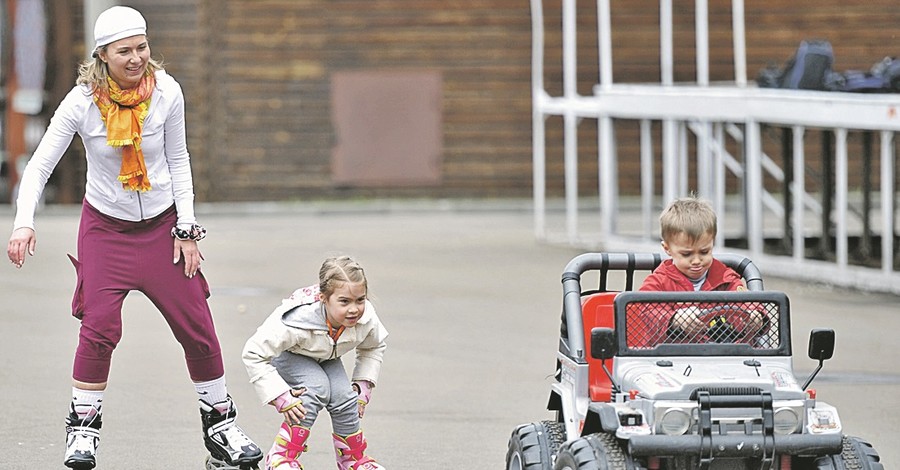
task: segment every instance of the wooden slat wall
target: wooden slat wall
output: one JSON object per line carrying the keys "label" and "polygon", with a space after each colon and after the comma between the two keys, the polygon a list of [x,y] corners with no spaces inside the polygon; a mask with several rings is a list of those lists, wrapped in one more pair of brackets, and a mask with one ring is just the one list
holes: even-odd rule
{"label": "wooden slat wall", "polygon": [[[216,67],[206,123],[218,129],[211,132],[212,139],[206,143],[216,182],[205,195],[212,200],[245,200],[372,195],[423,196],[522,196],[530,193],[530,18],[527,6],[516,0],[495,1],[417,2],[414,9],[405,0],[310,1],[201,1],[201,10],[219,26],[209,33],[207,49]],[[338,70],[440,70],[444,80],[443,102],[444,148],[441,186],[392,188],[341,188],[331,182],[330,161],[335,138],[331,121],[330,76]]]}
{"label": "wooden slat wall", "polygon": [[[348,196],[526,197],[531,195],[531,11],[527,0],[134,0],[130,3],[147,16],[154,55],[164,57],[169,71],[180,81],[186,93],[189,148],[192,153],[198,201],[284,200]],[[443,76],[443,122],[444,147],[441,185],[393,188],[340,188],[330,178],[331,151],[336,138],[331,124],[330,77],[336,70],[439,70]],[[834,44],[836,70],[865,69],[885,55],[896,55],[895,35],[900,15],[893,0],[798,0],[792,2],[757,0],[746,5],[748,75],[752,79],[768,62],[783,63],[804,38],[826,38]],[[614,79],[618,82],[659,82],[658,0],[612,1]],[[710,73],[713,81],[732,78],[730,0],[710,0]],[[579,91],[588,95],[597,79],[596,1],[579,0]],[[675,2],[675,78],[681,82],[695,79],[693,1]],[[545,8],[547,36],[545,77],[548,93],[561,94],[561,0],[546,0]],[[580,183],[583,193],[596,193],[596,121],[584,120],[580,125]],[[618,123],[621,188],[637,188],[638,174],[635,123]],[[562,195],[561,118],[547,120],[549,195]]]}

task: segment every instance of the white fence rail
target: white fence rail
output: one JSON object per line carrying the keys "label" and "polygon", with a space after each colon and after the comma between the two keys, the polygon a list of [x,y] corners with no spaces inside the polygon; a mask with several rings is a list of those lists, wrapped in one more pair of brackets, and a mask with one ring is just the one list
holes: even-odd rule
{"label": "white fence rail", "polygon": [[[542,0],[531,0],[533,35],[533,139],[535,235],[538,239],[562,242],[591,249],[659,251],[656,218],[663,203],[692,190],[713,201],[721,220],[738,220],[739,247],[726,245],[726,230],[720,230],[719,251],[736,252],[752,258],[766,272],[794,278],[877,291],[900,293],[897,249],[894,133],[900,130],[900,100],[899,96],[768,89],[747,86],[743,38],[743,1],[732,1],[735,68],[734,82],[726,86],[709,86],[706,0],[696,0],[697,83],[685,85],[673,83],[672,0],[660,0],[660,84],[647,85],[612,84],[610,0],[597,0],[598,80],[591,96],[578,95],[576,71],[576,0],[562,1],[562,96],[549,96],[544,85],[544,24]],[[563,224],[552,223],[547,201],[547,117],[562,116],[564,197]],[[615,132],[618,120],[638,121],[641,167],[639,205],[620,191],[617,149],[623,138]],[[578,123],[585,118],[597,120],[598,199],[581,198],[578,189]],[[833,151],[825,154],[822,161],[834,174],[816,194],[808,191],[804,182],[817,177],[809,174],[804,135],[811,130],[833,137]],[[877,164],[864,168],[862,178],[878,184],[850,186],[848,137],[851,133],[865,135],[866,143],[879,142]],[[785,130],[785,169],[765,153],[763,129],[775,127]],[[880,254],[862,264],[850,251],[850,239],[880,240],[880,245],[864,247]],[[782,239],[787,252],[775,253],[766,244],[773,239]],[[726,177],[740,179],[740,190],[726,193]],[[809,255],[808,238],[824,240],[815,256]],[[772,191],[765,180],[783,183],[781,194]],[[654,168],[655,147],[661,152],[661,168]],[[661,194],[655,194],[654,181],[661,181]],[[693,152],[689,153],[688,136],[694,140]],[[688,180],[695,180],[696,188],[688,188]]]}

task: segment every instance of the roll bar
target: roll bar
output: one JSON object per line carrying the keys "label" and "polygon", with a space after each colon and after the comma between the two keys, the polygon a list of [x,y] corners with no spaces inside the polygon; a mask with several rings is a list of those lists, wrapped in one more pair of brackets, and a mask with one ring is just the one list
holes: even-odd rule
{"label": "roll bar", "polygon": [[[633,271],[651,271],[664,261],[659,253],[602,253],[594,252],[578,255],[567,264],[562,275],[564,317],[566,324],[568,351],[563,350],[564,344],[560,345],[561,351],[578,360],[585,360],[585,354],[581,302],[581,276],[587,271],[600,270],[600,289],[604,291],[609,270],[626,271],[626,283],[625,290],[633,290],[634,286]],[[714,257],[743,276],[749,290],[758,291],[764,290],[760,271],[749,258],[733,254],[721,254]]]}

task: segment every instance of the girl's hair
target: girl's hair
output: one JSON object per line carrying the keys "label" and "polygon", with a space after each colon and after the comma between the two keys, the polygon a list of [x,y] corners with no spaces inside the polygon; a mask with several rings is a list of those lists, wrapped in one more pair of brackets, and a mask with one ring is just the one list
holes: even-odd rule
{"label": "girl's hair", "polygon": [[340,283],[361,283],[367,292],[367,280],[363,268],[352,258],[348,256],[338,256],[328,258],[324,261],[320,269],[319,276],[319,286],[323,299],[331,296]]}
{"label": "girl's hair", "polygon": [[668,241],[681,234],[685,235],[693,242],[706,235],[717,236],[717,218],[711,204],[707,201],[694,196],[690,196],[677,199],[671,202],[659,217],[662,240]]}
{"label": "girl's hair", "polygon": [[[91,94],[99,88],[107,88],[108,65],[99,58],[99,50],[107,51],[108,45],[104,45],[99,48],[96,57],[89,58],[81,62],[78,69],[78,76],[76,80],[76,85],[89,85]],[[160,60],[149,58],[146,73],[151,74],[164,69],[164,63]]]}

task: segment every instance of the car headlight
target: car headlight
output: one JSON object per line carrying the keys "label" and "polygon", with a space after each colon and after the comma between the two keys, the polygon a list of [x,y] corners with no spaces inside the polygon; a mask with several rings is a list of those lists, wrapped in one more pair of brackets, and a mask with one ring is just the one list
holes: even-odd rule
{"label": "car headlight", "polygon": [[799,415],[791,408],[785,407],[777,409],[774,413],[774,434],[785,435],[794,433],[797,429],[800,423]]}
{"label": "car headlight", "polygon": [[659,430],[666,435],[681,435],[688,431],[692,422],[690,414],[686,411],[680,408],[671,408],[666,410],[659,421]]}

